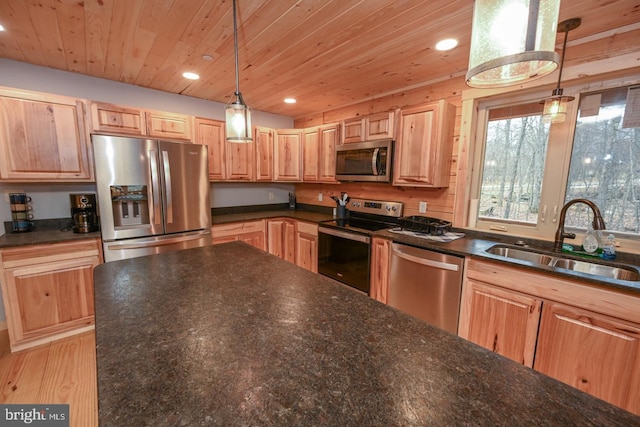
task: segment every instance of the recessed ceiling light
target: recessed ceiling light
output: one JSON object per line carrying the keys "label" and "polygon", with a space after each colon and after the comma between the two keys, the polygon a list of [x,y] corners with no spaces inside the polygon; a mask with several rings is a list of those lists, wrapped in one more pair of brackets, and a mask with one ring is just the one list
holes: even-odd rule
{"label": "recessed ceiling light", "polygon": [[458,41],[454,39],[445,39],[440,41],[436,44],[435,49],[441,51],[445,51],[450,50],[456,47],[458,43]]}
{"label": "recessed ceiling light", "polygon": [[3,31],[5,31],[5,27],[1,25],[0,26],[0,32]]}
{"label": "recessed ceiling light", "polygon": [[185,72],[183,73],[183,77],[184,77],[191,80],[197,80],[201,77],[197,74],[192,72]]}
{"label": "recessed ceiling light", "polygon": [[207,61],[211,61],[213,60],[213,56],[211,55],[206,54],[202,56],[202,59]]}
{"label": "recessed ceiling light", "polygon": [[284,102],[288,104],[293,104],[297,102],[295,98],[286,98],[285,97]]}

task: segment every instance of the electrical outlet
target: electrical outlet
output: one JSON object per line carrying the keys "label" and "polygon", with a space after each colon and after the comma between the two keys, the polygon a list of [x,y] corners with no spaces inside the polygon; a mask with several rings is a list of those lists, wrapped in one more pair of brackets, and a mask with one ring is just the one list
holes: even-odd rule
{"label": "electrical outlet", "polygon": [[274,200],[274,194],[273,192],[269,192],[268,195],[268,199],[270,200]]}
{"label": "electrical outlet", "polygon": [[419,203],[419,213],[426,213],[427,211],[427,202],[423,201],[422,201],[420,202]]}
{"label": "electrical outlet", "polygon": [[323,193],[319,192],[318,195],[318,201],[323,201]]}

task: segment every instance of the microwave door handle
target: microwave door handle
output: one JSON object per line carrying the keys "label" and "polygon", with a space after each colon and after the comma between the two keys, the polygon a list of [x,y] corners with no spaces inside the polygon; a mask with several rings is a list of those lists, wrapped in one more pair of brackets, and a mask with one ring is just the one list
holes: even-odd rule
{"label": "microwave door handle", "polygon": [[379,152],[380,148],[375,148],[373,152],[372,158],[371,162],[373,175],[376,176],[378,175],[378,169],[377,165],[378,165]]}
{"label": "microwave door handle", "polygon": [[152,216],[150,219],[152,224],[159,225],[160,223],[159,221],[161,217],[160,208],[160,202],[159,198],[160,192],[159,185],[158,172],[157,155],[155,150],[149,150],[149,160],[151,183],[151,192],[150,196],[152,205],[152,209],[150,211]]}

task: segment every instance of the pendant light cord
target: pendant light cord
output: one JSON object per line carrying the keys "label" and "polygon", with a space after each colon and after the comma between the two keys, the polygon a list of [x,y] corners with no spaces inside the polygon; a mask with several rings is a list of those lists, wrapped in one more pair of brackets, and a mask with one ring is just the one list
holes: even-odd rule
{"label": "pendant light cord", "polygon": [[238,96],[240,95],[239,88],[239,73],[238,50],[238,44],[237,29],[236,6],[236,0],[233,0],[233,13],[234,39],[235,61],[235,78],[236,88],[235,95]]}
{"label": "pendant light cord", "polygon": [[[557,90],[560,89],[563,66],[565,55],[567,40],[569,30],[566,30],[564,35],[564,39],[561,58],[559,73],[557,88]],[[236,59],[236,68],[237,66],[237,57]]]}

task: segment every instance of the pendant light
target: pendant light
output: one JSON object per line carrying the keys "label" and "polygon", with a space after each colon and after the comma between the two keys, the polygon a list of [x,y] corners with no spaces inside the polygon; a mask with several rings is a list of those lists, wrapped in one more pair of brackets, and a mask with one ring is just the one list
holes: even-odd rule
{"label": "pendant light", "polygon": [[238,41],[237,34],[236,0],[233,0],[233,21],[234,41],[235,63],[235,83],[236,87],[232,98],[225,108],[226,124],[226,138],[228,142],[237,143],[248,143],[253,141],[251,125],[251,109],[245,103],[239,89]]}
{"label": "pendant light", "polygon": [[581,18],[573,18],[563,21],[558,24],[557,32],[564,32],[564,39],[557,86],[552,92],[552,96],[541,102],[544,103],[543,116],[544,123],[561,123],[565,121],[567,105],[567,103],[576,99],[572,96],[563,96],[563,89],[560,87],[564,60],[568,33],[569,31],[578,27],[581,23]]}
{"label": "pendant light", "polygon": [[468,86],[482,88],[503,87],[520,83],[549,74],[557,68],[558,56],[555,50],[556,28],[558,19],[560,0],[475,0],[473,18],[469,65],[465,80]]}

